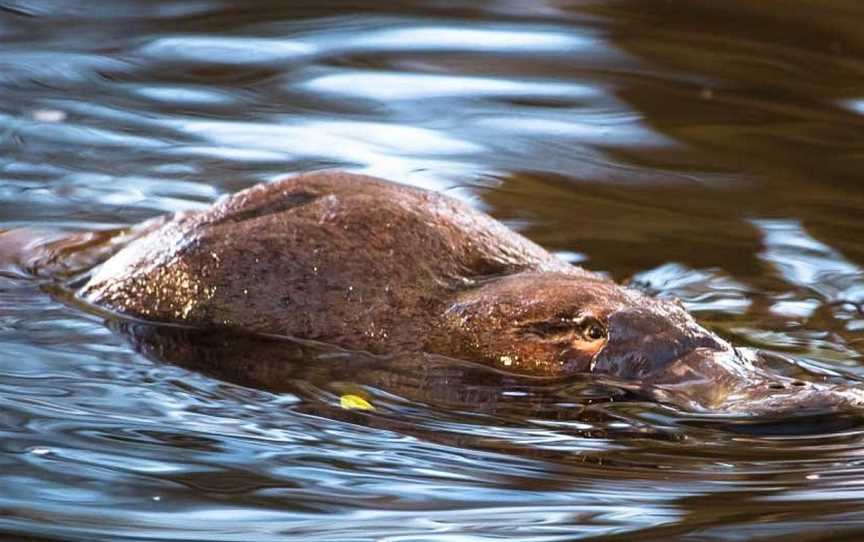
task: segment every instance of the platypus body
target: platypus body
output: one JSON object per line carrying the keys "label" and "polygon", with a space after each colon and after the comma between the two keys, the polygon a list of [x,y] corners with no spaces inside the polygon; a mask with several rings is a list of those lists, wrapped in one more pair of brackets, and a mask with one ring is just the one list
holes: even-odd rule
{"label": "platypus body", "polygon": [[97,268],[76,294],[86,302],[140,320],[185,324],[197,328],[226,328],[309,339],[373,353],[426,352],[483,363],[509,373],[538,377],[571,378],[609,377],[634,383],[650,397],[691,409],[764,414],[784,410],[858,408],[864,396],[857,388],[794,380],[758,367],[753,354],[738,350],[694,321],[678,302],[651,297],[566,262],[483,213],[445,195],[366,176],[320,171],[257,186],[225,198],[204,212],[178,214],[128,244]]}

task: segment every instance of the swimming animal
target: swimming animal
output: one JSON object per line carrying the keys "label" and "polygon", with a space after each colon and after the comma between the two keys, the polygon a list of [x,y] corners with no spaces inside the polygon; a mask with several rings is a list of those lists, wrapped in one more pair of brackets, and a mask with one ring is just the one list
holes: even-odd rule
{"label": "swimming animal", "polygon": [[225,198],[205,211],[182,213],[152,224],[96,268],[76,294],[89,304],[138,320],[304,338],[377,354],[421,351],[482,363],[507,373],[544,378],[613,378],[636,387],[650,397],[689,409],[746,413],[859,408],[864,396],[856,387],[786,377],[764,368],[754,352],[737,348],[697,323],[678,301],[653,297],[568,263],[485,214],[446,195],[361,175],[339,172],[315,172],[259,185]]}

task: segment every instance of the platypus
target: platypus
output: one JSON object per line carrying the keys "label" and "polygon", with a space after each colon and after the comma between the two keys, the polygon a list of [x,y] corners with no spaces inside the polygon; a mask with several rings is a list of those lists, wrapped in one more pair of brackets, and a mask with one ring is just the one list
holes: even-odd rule
{"label": "platypus", "polygon": [[481,363],[507,373],[542,378],[612,378],[632,384],[649,396],[687,409],[747,413],[858,408],[864,397],[857,387],[791,379],[761,367],[754,352],[737,348],[697,323],[679,301],[653,297],[565,261],[477,209],[446,195],[363,175],[330,171],[302,174],[252,187],[220,200],[206,211],[182,213],[154,224],[92,271],[75,295],[87,303],[137,320],[310,339],[372,354],[424,352]]}

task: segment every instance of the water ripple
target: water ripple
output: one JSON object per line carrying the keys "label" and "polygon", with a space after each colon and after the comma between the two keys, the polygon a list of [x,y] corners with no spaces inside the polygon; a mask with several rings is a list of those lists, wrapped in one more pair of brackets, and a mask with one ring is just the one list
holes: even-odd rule
{"label": "water ripple", "polygon": [[[126,225],[163,213],[198,209],[227,193],[295,171],[339,166],[449,192],[491,213],[564,257],[658,295],[679,298],[700,321],[743,348],[762,348],[779,370],[844,382],[864,378],[864,281],[862,163],[860,5],[842,0],[826,5],[794,0],[783,11],[751,2],[672,4],[624,1],[462,2],[333,3],[204,1],[42,2],[14,0],[0,8],[0,137],[0,226],[84,231]],[[50,296],[43,286],[2,265],[0,294],[0,533],[14,539],[147,540],[485,541],[504,538],[541,542],[596,538],[610,540],[860,538],[864,427],[859,415],[757,419],[690,413],[640,399],[616,383],[507,381],[449,359],[399,359],[384,367],[361,353],[335,353],[285,341],[285,377],[259,387],[145,357],[97,316]],[[340,397],[359,393],[375,410],[346,410]]]}

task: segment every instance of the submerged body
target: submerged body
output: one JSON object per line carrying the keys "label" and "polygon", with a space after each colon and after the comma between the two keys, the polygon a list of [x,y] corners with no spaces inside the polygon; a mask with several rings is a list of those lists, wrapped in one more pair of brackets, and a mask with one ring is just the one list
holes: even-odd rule
{"label": "submerged body", "polygon": [[488,216],[446,196],[369,177],[344,173],[327,172],[302,175],[240,192],[199,213],[183,214],[153,226],[148,233],[129,243],[96,269],[77,294],[88,302],[123,315],[151,321],[187,324],[199,328],[229,327],[253,332],[306,338],[373,353],[427,352],[480,362],[510,373],[543,377],[595,376],[630,382],[653,397],[689,408],[747,412],[858,407],[862,396],[857,389],[796,381],[758,368],[750,357],[696,323],[677,302],[654,298],[567,263]]}

